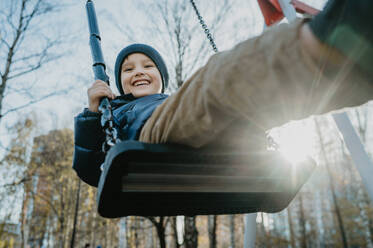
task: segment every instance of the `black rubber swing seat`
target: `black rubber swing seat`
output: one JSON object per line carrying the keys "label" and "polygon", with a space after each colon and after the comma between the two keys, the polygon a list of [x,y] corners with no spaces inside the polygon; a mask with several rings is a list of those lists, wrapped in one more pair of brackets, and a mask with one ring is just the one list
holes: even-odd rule
{"label": "black rubber swing seat", "polygon": [[272,213],[285,209],[309,177],[315,166],[314,161],[310,159],[295,166],[289,163],[277,151],[268,151],[261,153],[244,153],[194,149],[179,145],[151,144],[134,141],[124,141],[111,148],[106,157],[102,174],[99,183],[97,197],[98,211],[101,216],[111,218],[133,215],[140,216],[167,216],[184,215],[188,216],[216,214],[233,214],[259,212],[265,212]]}

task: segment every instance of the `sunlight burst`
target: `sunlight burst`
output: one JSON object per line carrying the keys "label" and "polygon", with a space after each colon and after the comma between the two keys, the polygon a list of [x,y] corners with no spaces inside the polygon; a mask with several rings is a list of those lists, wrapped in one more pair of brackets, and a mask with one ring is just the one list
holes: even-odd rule
{"label": "sunlight burst", "polygon": [[279,147],[279,150],[284,157],[290,162],[295,165],[305,161],[314,154],[314,133],[311,127],[304,122],[292,122],[280,128],[277,128],[269,134],[274,138]]}

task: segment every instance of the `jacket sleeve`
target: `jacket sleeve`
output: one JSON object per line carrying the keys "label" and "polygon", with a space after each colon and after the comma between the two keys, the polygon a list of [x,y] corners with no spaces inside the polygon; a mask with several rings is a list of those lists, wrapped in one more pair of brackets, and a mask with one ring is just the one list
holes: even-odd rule
{"label": "jacket sleeve", "polygon": [[105,156],[101,150],[102,144],[105,139],[105,135],[101,127],[100,122],[100,114],[98,113],[92,112],[86,109],[81,113],[75,117],[74,122],[74,149],[73,168],[76,172],[79,177],[85,182],[92,186],[97,187],[98,183],[101,174],[100,165],[104,162]]}

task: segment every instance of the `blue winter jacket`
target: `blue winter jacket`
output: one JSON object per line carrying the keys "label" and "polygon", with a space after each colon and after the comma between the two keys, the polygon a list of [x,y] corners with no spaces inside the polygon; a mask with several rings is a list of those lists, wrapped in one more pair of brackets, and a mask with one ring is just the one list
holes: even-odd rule
{"label": "blue winter jacket", "polygon": [[[75,117],[75,141],[74,150],[73,167],[79,176],[84,182],[97,187],[101,172],[100,167],[106,158],[102,150],[102,144],[105,139],[105,135],[101,127],[100,121],[100,114],[84,108],[84,111]],[[135,98],[132,94],[126,94],[118,97],[111,101],[113,113],[114,124],[118,131],[120,140],[137,140],[142,128],[146,121],[151,115],[157,106],[161,104],[168,96],[164,94],[155,94],[139,98]]]}

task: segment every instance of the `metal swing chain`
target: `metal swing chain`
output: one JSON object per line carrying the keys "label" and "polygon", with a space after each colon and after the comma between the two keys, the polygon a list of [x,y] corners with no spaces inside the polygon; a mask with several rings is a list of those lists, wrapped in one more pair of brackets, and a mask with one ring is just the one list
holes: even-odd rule
{"label": "metal swing chain", "polygon": [[113,146],[118,142],[118,135],[117,130],[114,126],[114,124],[112,112],[111,105],[108,99],[107,98],[102,100],[99,107],[99,111],[102,115],[101,116],[101,125],[105,133],[106,138],[103,144],[102,145],[102,151],[105,153]]}
{"label": "metal swing chain", "polygon": [[[212,47],[215,53],[216,52],[217,54],[218,50],[217,47],[211,34],[207,26],[199,12],[199,11],[194,1],[195,0],[190,0],[190,2],[192,5],[194,9],[200,23],[204,31],[207,36],[208,40],[209,40]],[[279,149],[279,145],[271,136],[267,136],[267,147],[271,149],[277,150]]]}
{"label": "metal swing chain", "polygon": [[207,36],[208,40],[209,40],[212,47],[215,53],[216,52],[217,54],[218,50],[217,47],[213,38],[210,32],[210,31],[207,26],[199,12],[199,11],[194,1],[195,0],[190,0],[191,3],[194,9],[199,21],[201,25],[204,30],[204,31]]}
{"label": "metal swing chain", "polygon": [[[109,78],[106,72],[106,67],[103,56],[101,46],[101,39],[98,26],[97,19],[93,2],[91,0],[87,0],[86,7],[90,37],[90,41],[89,41],[93,63],[92,67],[94,72],[95,80],[99,79],[105,82],[109,85]],[[100,102],[98,109],[101,114],[101,125],[105,134],[105,140],[102,145],[102,151],[105,153],[113,146],[118,142],[118,134],[114,124],[111,106],[109,99],[105,96]]]}

